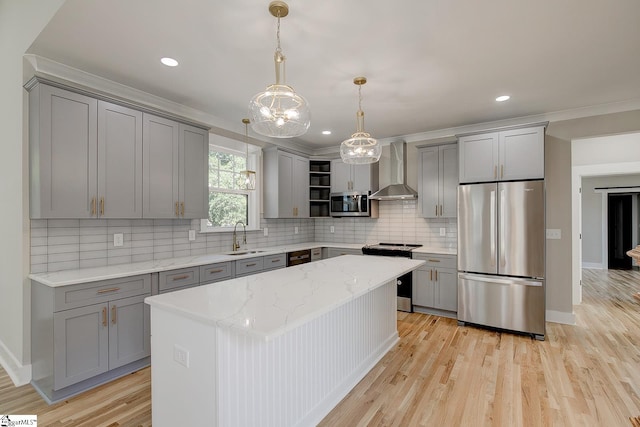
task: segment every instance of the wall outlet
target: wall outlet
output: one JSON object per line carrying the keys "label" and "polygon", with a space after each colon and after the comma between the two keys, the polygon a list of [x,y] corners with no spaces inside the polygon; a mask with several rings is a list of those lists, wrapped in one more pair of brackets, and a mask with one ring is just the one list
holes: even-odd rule
{"label": "wall outlet", "polygon": [[296,227],[294,227],[294,234],[298,234],[299,233],[299,229],[296,225]]}
{"label": "wall outlet", "polygon": [[549,239],[561,239],[561,230],[559,229],[547,229],[546,232],[546,238]]}
{"label": "wall outlet", "polygon": [[114,238],[113,243],[115,247],[122,247],[123,245],[123,233],[116,233],[115,235],[114,233]]}
{"label": "wall outlet", "polygon": [[335,231],[335,230],[334,226],[330,226],[330,233],[334,233]]}
{"label": "wall outlet", "polygon": [[268,229],[266,226],[263,230],[265,238],[266,237],[268,236]]}
{"label": "wall outlet", "polygon": [[446,228],[441,227],[439,230],[439,235],[442,236],[446,236]]}
{"label": "wall outlet", "polygon": [[195,230],[189,230],[188,236],[188,240],[190,241],[194,241],[196,239],[196,235]]}
{"label": "wall outlet", "polygon": [[173,355],[174,361],[187,368],[189,368],[189,351],[186,349],[176,344],[174,344],[174,353]]}

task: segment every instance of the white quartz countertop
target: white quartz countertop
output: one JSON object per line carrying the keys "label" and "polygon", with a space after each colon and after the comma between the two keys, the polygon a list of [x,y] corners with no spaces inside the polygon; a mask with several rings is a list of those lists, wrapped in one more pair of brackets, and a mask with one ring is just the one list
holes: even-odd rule
{"label": "white quartz countertop", "polygon": [[[122,264],[100,267],[45,273],[30,274],[29,278],[47,286],[56,287],[124,277],[130,276],[178,269],[255,257],[271,255],[306,249],[321,247],[328,247],[354,249],[361,249],[366,243],[307,242],[303,243],[260,248],[242,248],[239,252],[247,250],[256,250],[260,252],[243,255],[231,255],[227,253],[197,255],[193,256],[155,260],[126,264]],[[456,250],[421,247],[413,251],[421,253],[448,254],[456,254]]]}
{"label": "white quartz countertop", "polygon": [[391,257],[346,255],[272,271],[155,296],[147,297],[144,301],[153,308],[165,310],[211,325],[229,328],[268,340],[276,337],[342,305],[394,279],[419,267],[425,261]]}
{"label": "white quartz countertop", "polygon": [[453,248],[438,248],[430,247],[422,246],[424,247],[417,248],[412,251],[412,253],[434,254],[445,255],[457,255],[457,249]]}

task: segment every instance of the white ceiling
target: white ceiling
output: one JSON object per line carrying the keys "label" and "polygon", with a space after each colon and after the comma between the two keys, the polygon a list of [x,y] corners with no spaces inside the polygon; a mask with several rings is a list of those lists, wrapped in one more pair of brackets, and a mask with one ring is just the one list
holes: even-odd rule
{"label": "white ceiling", "polygon": [[[388,138],[472,124],[640,99],[640,1],[636,0],[484,0],[289,0],[290,14],[281,21],[282,48],[287,58],[287,82],[311,103],[312,123],[308,133],[296,140],[313,150],[336,146],[354,132],[358,93],[352,78],[363,74],[369,82],[362,88],[366,130],[377,138]],[[230,131],[242,129],[241,119],[247,116],[247,104],[253,95],[275,81],[273,61],[276,21],[268,11],[269,0],[67,0],[27,52],[35,54],[205,112],[220,119]],[[181,66],[174,68],[164,67],[158,60],[164,56],[176,57]],[[513,96],[509,102],[495,103],[495,97],[504,93]],[[320,134],[325,128],[334,131],[329,137]]]}

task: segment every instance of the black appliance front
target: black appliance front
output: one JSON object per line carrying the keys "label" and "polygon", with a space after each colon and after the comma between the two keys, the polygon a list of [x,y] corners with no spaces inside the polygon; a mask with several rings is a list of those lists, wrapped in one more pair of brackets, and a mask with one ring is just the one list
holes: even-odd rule
{"label": "black appliance front", "polygon": [[[417,244],[407,245],[403,244],[383,243],[376,245],[369,245],[362,248],[363,255],[369,255],[386,256],[412,258],[411,250],[421,246]],[[397,311],[412,312],[412,283],[413,273],[410,272],[396,279],[397,287]]]}

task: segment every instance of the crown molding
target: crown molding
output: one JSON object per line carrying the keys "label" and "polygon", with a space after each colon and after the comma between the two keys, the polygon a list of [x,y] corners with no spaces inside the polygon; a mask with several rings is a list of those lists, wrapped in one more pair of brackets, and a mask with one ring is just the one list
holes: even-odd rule
{"label": "crown molding", "polygon": [[[243,142],[245,130],[243,125],[239,123],[233,123],[202,111],[163,98],[140,90],[69,66],[38,55],[25,54],[24,58],[33,68],[35,77],[39,77],[81,90],[95,93],[102,96],[128,103],[138,104],[153,110],[157,110],[205,125],[210,128],[210,132]],[[297,151],[311,156],[312,152],[310,148],[288,139],[286,143],[281,140],[269,138],[251,137],[250,142],[261,147],[276,146],[285,149]]]}

